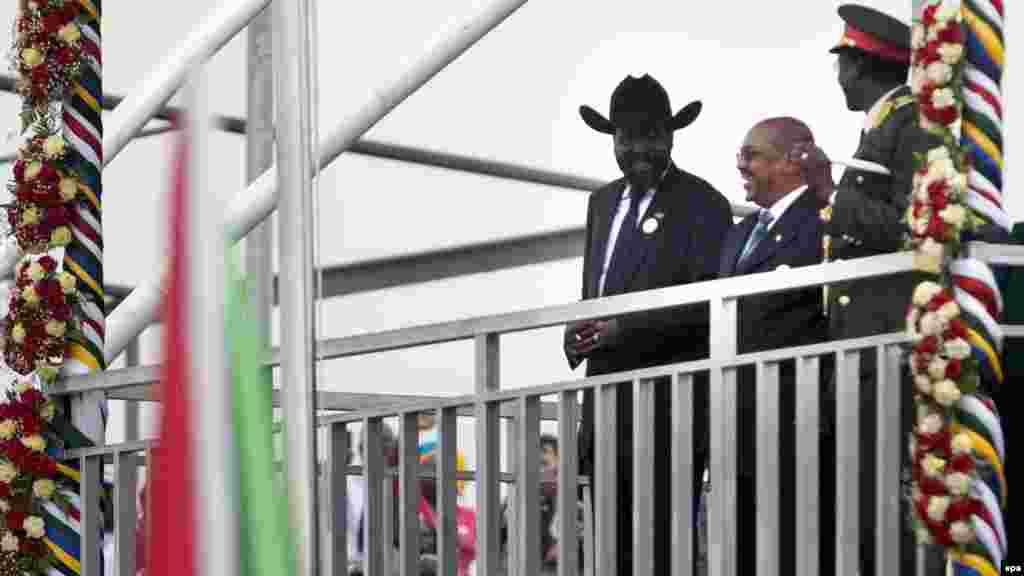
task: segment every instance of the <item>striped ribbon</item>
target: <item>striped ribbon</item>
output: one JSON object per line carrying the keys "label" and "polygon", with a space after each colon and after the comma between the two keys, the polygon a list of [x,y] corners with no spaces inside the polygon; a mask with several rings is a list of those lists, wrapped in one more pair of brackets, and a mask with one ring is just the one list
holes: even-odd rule
{"label": "striped ribbon", "polygon": [[[1004,207],[1003,185],[1004,155],[1003,122],[1005,110],[1001,87],[1004,62],[1004,14],[1002,0],[961,0],[965,37],[965,64],[962,88],[964,105],[961,128],[961,146],[970,153],[971,163],[968,169],[966,205],[985,220],[1008,231],[1013,227]],[[978,473],[972,484],[970,496],[980,505],[981,513],[973,515],[970,522],[975,541],[962,552],[950,550],[949,558],[953,575],[999,575],[1008,546],[1002,512],[1008,494],[1003,469],[1005,442],[998,415],[990,399],[976,394],[963,396],[958,406],[959,429],[970,438]],[[1004,377],[1001,362],[1003,334],[998,322],[1004,303],[994,276],[986,263],[972,259],[960,259],[950,263],[949,272],[957,302],[968,327],[968,340],[978,364],[983,389],[992,390],[1003,384]]]}
{"label": "striped ribbon", "polygon": [[[64,269],[76,277],[80,295],[80,320],[82,336],[69,340],[69,356],[63,371],[81,374],[105,369],[104,346],[105,310],[102,259],[103,248],[101,218],[102,178],[102,104],[100,14],[101,0],[77,0],[83,9],[78,21],[82,34],[81,38],[83,63],[80,76],[65,98],[62,115],[63,133],[68,144],[66,159],[80,180],[80,195],[71,217],[72,242],[66,247],[63,261]],[[80,477],[76,468],[62,465],[59,470],[63,492],[72,505],[67,512],[51,505],[45,509],[46,541],[56,560],[48,576],[73,576],[81,573]]]}
{"label": "striped ribbon", "polygon": [[101,210],[102,206],[102,127],[101,108],[102,102],[100,20],[100,0],[78,0],[83,9],[79,24],[82,30],[83,64],[80,78],[71,89],[63,109],[64,135],[69,144],[68,161],[74,167],[82,185],[80,197],[71,219],[72,241],[66,248],[63,267],[76,277],[82,298],[81,317],[82,337],[69,342],[69,356],[66,371],[73,373],[93,372],[105,369],[104,352],[105,305],[104,298],[102,257],[103,250]]}

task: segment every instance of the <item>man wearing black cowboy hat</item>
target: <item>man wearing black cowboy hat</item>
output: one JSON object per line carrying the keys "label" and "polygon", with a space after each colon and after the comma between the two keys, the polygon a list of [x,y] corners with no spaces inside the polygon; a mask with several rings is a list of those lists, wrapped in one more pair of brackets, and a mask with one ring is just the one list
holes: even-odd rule
{"label": "man wearing black cowboy hat", "polygon": [[[838,56],[838,80],[849,110],[865,112],[864,128],[855,158],[880,165],[889,171],[888,176],[848,168],[837,185],[833,182],[829,160],[820,148],[810,145],[796,151],[808,182],[828,206],[822,212],[826,232],[825,259],[837,261],[901,251],[908,231],[903,219],[911,198],[916,156],[941,143],[918,126],[918,107],[907,81],[911,59],[911,31],[907,25],[884,13],[861,5],[847,4],[837,9],[846,26],[839,43],[830,50]],[[847,339],[904,331],[905,314],[914,286],[924,278],[917,272],[834,284],[825,289],[831,339]],[[876,396],[875,376],[878,368],[873,348],[861,352],[860,473],[860,575],[875,575],[875,526],[877,518],[875,498]],[[904,539],[902,564],[904,573],[912,561],[908,537]],[[910,398],[903,398],[904,435],[910,428]],[[832,439],[828,438],[822,449],[823,459],[834,458]],[[835,465],[826,465],[826,472],[835,473]],[[906,532],[904,512],[898,518]],[[824,507],[835,504],[823,498]]]}
{"label": "man wearing black cowboy hat", "polygon": [[[673,133],[696,120],[702,105],[695,100],[673,115],[666,91],[653,77],[646,76],[625,78],[612,93],[609,120],[588,106],[580,107],[581,118],[593,129],[613,136],[615,157],[624,176],[595,191],[589,198],[583,277],[583,299],[661,288],[714,278],[721,246],[732,221],[730,203],[706,181],[675,166],[671,159]],[[709,352],[708,308],[705,304],[572,324],[565,329],[564,351],[572,369],[586,359],[588,377],[704,358]],[[618,516],[618,574],[632,574],[632,386],[622,385],[617,388]],[[654,458],[655,500],[654,574],[666,574],[670,571],[669,555],[670,515],[668,458]],[[655,455],[670,453],[669,399],[667,386],[655,386]],[[594,422],[593,394],[586,393],[580,432],[581,474],[593,476]],[[695,385],[696,455],[694,462],[695,495],[706,446],[706,373],[702,385]],[[615,479],[595,478],[596,483]]]}

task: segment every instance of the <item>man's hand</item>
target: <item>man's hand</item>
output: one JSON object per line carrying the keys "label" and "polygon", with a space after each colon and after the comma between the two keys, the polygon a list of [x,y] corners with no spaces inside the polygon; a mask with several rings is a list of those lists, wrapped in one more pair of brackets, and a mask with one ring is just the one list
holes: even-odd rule
{"label": "man's hand", "polygon": [[618,335],[618,324],[615,319],[608,320],[587,320],[568,325],[566,329],[563,343],[567,356],[571,358],[581,358],[585,357],[595,350],[609,347]]}
{"label": "man's hand", "polygon": [[810,142],[801,142],[794,145],[786,157],[799,166],[804,180],[808,187],[812,189],[822,203],[828,203],[835,186],[832,176],[830,160],[821,148]]}

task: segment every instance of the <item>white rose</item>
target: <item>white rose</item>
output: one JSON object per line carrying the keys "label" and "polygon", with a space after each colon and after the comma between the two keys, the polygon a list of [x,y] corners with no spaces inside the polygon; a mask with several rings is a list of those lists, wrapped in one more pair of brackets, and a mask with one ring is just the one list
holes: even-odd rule
{"label": "white rose", "polygon": [[43,55],[37,48],[29,47],[22,50],[21,55],[22,62],[28,67],[31,68],[37,66],[43,62]]}
{"label": "white rose", "polygon": [[948,43],[943,43],[938,47],[938,52],[943,62],[951,66],[954,65],[960,61],[963,55],[963,45]]}
{"label": "white rose", "polygon": [[72,178],[64,178],[60,180],[59,187],[59,192],[62,199],[66,202],[74,200],[77,195],[78,189],[78,184],[76,180]]}
{"label": "white rose", "polygon": [[944,497],[933,497],[928,501],[927,510],[928,517],[934,522],[943,522],[950,503],[950,498],[942,496]]}
{"label": "white rose", "polygon": [[916,536],[916,540],[918,544],[924,545],[932,543],[932,539],[931,534],[928,529],[922,526],[917,528],[915,532]]}
{"label": "white rose", "polygon": [[11,482],[18,476],[18,470],[13,464],[7,461],[0,461],[0,482],[9,484]]}
{"label": "white rose", "polygon": [[945,304],[935,312],[942,318],[947,321],[954,319],[959,315],[959,307],[955,301],[950,301]]}
{"label": "white rose", "polygon": [[932,388],[932,383],[931,378],[925,375],[921,374],[914,377],[915,387],[916,385],[917,390],[923,394],[927,395],[931,394]]}
{"label": "white rose", "polygon": [[23,527],[27,534],[30,538],[39,539],[45,535],[45,522],[41,517],[35,516],[28,516],[23,523]]}
{"label": "white rose", "polygon": [[933,297],[942,292],[942,286],[934,282],[926,281],[917,285],[913,294],[913,302],[915,306],[922,307],[926,306],[931,301]]}
{"label": "white rose", "polygon": [[959,401],[961,394],[957,385],[952,380],[944,379],[935,384],[934,389],[934,397],[938,403],[946,407],[952,406]]}
{"label": "white rose", "polygon": [[924,459],[922,463],[925,473],[930,477],[935,478],[939,478],[945,468],[946,464],[945,460],[937,457],[929,453]]}
{"label": "white rose", "polygon": [[22,211],[21,220],[23,225],[30,226],[37,224],[40,220],[40,212],[36,207],[29,206]]}
{"label": "white rose", "polygon": [[45,276],[46,272],[44,268],[37,261],[33,261],[29,266],[27,272],[28,277],[33,281],[37,281],[41,280]]}
{"label": "white rose", "polygon": [[947,363],[945,360],[940,357],[936,356],[930,362],[928,366],[928,372],[932,379],[939,380],[945,378]]}
{"label": "white rose", "polygon": [[918,22],[913,25],[912,32],[912,49],[918,49],[924,46],[925,42],[925,30],[923,24]]}
{"label": "white rose", "polygon": [[929,237],[924,240],[918,248],[919,251],[926,256],[928,256],[941,259],[943,252],[943,246]]}
{"label": "white rose", "polygon": [[5,513],[9,511],[10,511],[10,505],[6,500],[0,499],[0,512]]}
{"label": "white rose", "polygon": [[57,279],[62,289],[65,294],[71,294],[75,292],[77,280],[73,275],[65,271],[61,271],[57,276]]}
{"label": "white rose", "polygon": [[59,226],[52,231],[50,240],[53,245],[58,246],[67,246],[71,241],[71,230],[66,226]]}
{"label": "white rose", "polygon": [[950,527],[950,535],[953,541],[959,544],[968,544],[974,540],[974,532],[972,527],[968,523],[961,521],[953,523]]}
{"label": "white rose", "polygon": [[81,34],[78,26],[73,22],[71,22],[61,28],[58,34],[61,40],[67,44],[72,44],[80,38]]}
{"label": "white rose", "polygon": [[939,214],[943,221],[960,229],[964,224],[966,217],[966,210],[960,205],[952,204],[947,206],[939,212]]}
{"label": "white rose", "polygon": [[27,304],[32,305],[37,304],[40,300],[39,294],[35,291],[34,287],[30,285],[24,288],[21,293],[21,297]]}
{"label": "white rose", "polygon": [[934,91],[931,98],[931,102],[934,108],[940,110],[955,105],[955,100],[954,93],[949,88],[943,88]]}
{"label": "white rose", "polygon": [[945,329],[947,327],[941,318],[935,312],[927,312],[920,318],[920,330],[923,335],[928,336],[941,334]]}
{"label": "white rose", "polygon": [[31,161],[26,167],[24,173],[24,177],[26,181],[30,181],[37,177],[41,171],[42,166],[40,162],[36,161]]}
{"label": "white rose", "polygon": [[31,450],[38,452],[43,452],[46,447],[46,442],[41,435],[37,434],[20,439],[23,445]]}
{"label": "white rose", "polygon": [[[928,80],[937,85],[946,85],[952,80],[952,68],[944,62],[940,61],[935,61],[927,66],[926,72]],[[942,92],[944,90],[937,90],[936,93]],[[937,109],[943,106],[936,105]],[[934,103],[934,95],[933,100]]]}
{"label": "white rose", "polygon": [[970,437],[966,434],[961,432],[953,436],[951,442],[951,446],[954,454],[971,454],[973,444]]}
{"label": "white rose", "polygon": [[22,343],[27,335],[26,331],[21,323],[15,323],[12,328],[11,335],[13,341],[18,344]]}
{"label": "white rose", "polygon": [[936,13],[936,21],[941,24],[939,28],[944,29],[949,22],[958,22],[960,19],[959,3],[956,8],[945,2],[940,9]]}
{"label": "white rose", "polygon": [[949,358],[962,360],[968,358],[971,354],[971,347],[963,338],[956,338],[944,343],[944,352]]}
{"label": "white rose", "polygon": [[55,483],[49,479],[41,479],[35,481],[33,484],[33,494],[37,497],[43,499],[49,499],[55,493]]}
{"label": "white rose", "polygon": [[65,141],[62,135],[55,134],[46,138],[43,145],[44,154],[50,158],[55,158],[63,155],[65,147]]}
{"label": "white rose", "polygon": [[929,164],[951,158],[948,147],[942,146],[938,146],[929,150],[927,156],[927,161]]}
{"label": "white rose", "polygon": [[17,537],[11,532],[6,532],[0,540],[0,548],[7,552],[18,552],[20,543]]}
{"label": "white rose", "polygon": [[14,437],[17,431],[17,424],[14,420],[6,419],[0,422],[0,440],[9,440]]}
{"label": "white rose", "polygon": [[919,418],[920,422],[919,429],[922,434],[934,434],[940,431],[944,423],[942,416],[936,413],[931,413]]}
{"label": "white rose", "polygon": [[919,217],[913,222],[911,227],[914,233],[921,235],[925,234],[927,231],[928,224],[930,220],[930,211],[926,210],[922,210]]}
{"label": "white rose", "polygon": [[58,338],[63,337],[66,331],[66,326],[65,322],[56,320],[49,320],[46,324],[45,329],[47,334],[53,337]]}
{"label": "white rose", "polygon": [[956,496],[962,496],[967,494],[970,486],[970,478],[966,474],[955,472],[946,477],[945,484],[950,493]]}

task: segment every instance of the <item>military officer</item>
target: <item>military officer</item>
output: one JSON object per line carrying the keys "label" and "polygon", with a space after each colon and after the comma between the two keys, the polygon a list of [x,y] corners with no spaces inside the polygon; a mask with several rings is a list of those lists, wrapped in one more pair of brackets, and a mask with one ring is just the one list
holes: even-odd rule
{"label": "military officer", "polygon": [[[809,144],[795,151],[806,173],[806,179],[827,206],[820,212],[825,224],[825,258],[830,261],[848,260],[903,250],[908,231],[903,219],[911,198],[916,155],[942,143],[918,126],[918,106],[907,82],[911,57],[911,28],[889,15],[861,5],[847,4],[837,9],[846,26],[839,42],[831,51],[837,58],[838,81],[849,110],[866,113],[859,145],[854,158],[884,167],[887,175],[848,168],[837,185],[833,181],[829,160],[821,149]],[[915,285],[924,279],[922,274],[912,273],[833,284],[825,289],[830,339],[837,340],[904,331],[905,315]],[[875,477],[875,387],[876,359],[872,349],[861,353],[860,484],[860,576],[874,575]],[[907,540],[902,561],[905,572],[913,557]],[[908,430],[910,398],[904,398],[904,430]],[[822,451],[824,461],[835,457],[831,447],[826,442]],[[835,474],[835,465],[826,463],[822,473]]]}

